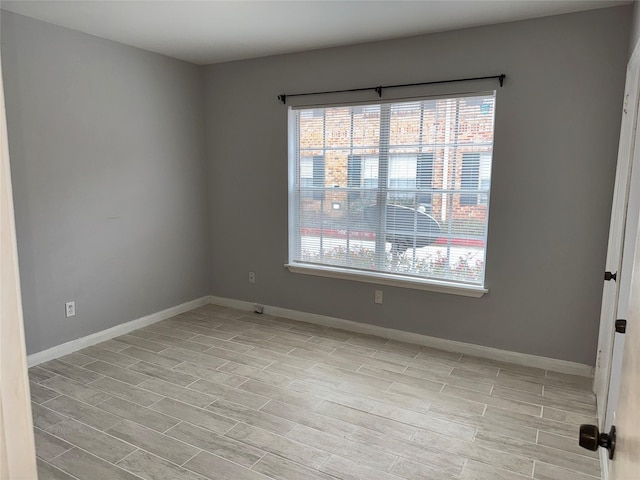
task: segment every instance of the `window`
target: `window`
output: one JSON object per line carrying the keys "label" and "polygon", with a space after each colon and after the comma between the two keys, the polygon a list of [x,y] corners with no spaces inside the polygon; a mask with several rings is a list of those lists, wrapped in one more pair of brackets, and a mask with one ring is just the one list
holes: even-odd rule
{"label": "window", "polygon": [[314,156],[312,157],[304,157],[300,159],[300,182],[301,188],[304,193],[305,197],[319,199],[322,197],[324,188],[325,178],[324,157],[320,156]]}
{"label": "window", "polygon": [[362,105],[345,105],[311,109],[299,108],[290,109],[289,268],[293,271],[350,278],[358,280],[445,291],[449,289],[473,292],[484,291],[484,281],[494,120],[495,92],[457,97]]}
{"label": "window", "polygon": [[461,185],[461,189],[475,192],[468,194],[460,194],[460,205],[472,205],[487,204],[488,199],[487,195],[490,185],[490,170],[491,156],[484,153],[463,153],[462,158]]}
{"label": "window", "polygon": [[378,174],[378,160],[377,156],[348,155],[348,170],[347,172],[348,178],[347,186],[352,187],[377,188]]}
{"label": "window", "polygon": [[421,190],[418,194],[418,204],[421,206],[429,206],[430,210],[432,200],[431,191],[433,187],[433,169],[434,155],[431,153],[422,153],[418,155],[416,173],[416,185],[417,189]]}
{"label": "window", "polygon": [[[474,191],[478,189],[479,185],[480,157],[479,153],[467,153],[462,155],[461,180],[461,189]],[[477,205],[477,200],[478,198],[476,194],[469,194],[465,193],[460,195],[460,205]]]}

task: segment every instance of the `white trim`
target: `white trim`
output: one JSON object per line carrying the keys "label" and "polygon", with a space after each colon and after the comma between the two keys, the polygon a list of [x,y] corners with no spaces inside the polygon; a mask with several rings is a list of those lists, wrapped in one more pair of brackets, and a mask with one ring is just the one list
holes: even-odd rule
{"label": "white trim", "polygon": [[405,288],[479,298],[488,293],[488,289],[478,286],[463,285],[451,282],[414,278],[390,274],[352,271],[347,269],[326,266],[285,264],[286,268],[293,273],[333,278]]}
{"label": "white trim", "polygon": [[609,469],[608,471],[609,463],[609,450],[600,447],[599,452],[599,456],[601,467],[601,480],[609,480]]}
{"label": "white trim", "polygon": [[125,334],[129,332],[172,317],[210,303],[208,295],[188,302],[183,303],[149,315],[85,336],[28,356],[27,361],[29,367],[66,355],[95,344]]}
{"label": "white trim", "polygon": [[[589,377],[593,376],[593,366],[557,359],[509,351],[451,340],[444,339],[393,329],[332,317],[265,305],[263,313],[304,322],[337,328],[358,333],[369,334],[404,342],[412,343],[479,357],[564,373]],[[220,297],[210,296],[210,302],[214,304],[252,312],[256,303]]]}

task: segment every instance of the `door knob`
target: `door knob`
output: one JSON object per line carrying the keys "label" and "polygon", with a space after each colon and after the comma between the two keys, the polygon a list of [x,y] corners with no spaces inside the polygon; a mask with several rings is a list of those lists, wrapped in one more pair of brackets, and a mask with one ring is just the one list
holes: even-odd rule
{"label": "door knob", "polygon": [[580,426],[579,445],[584,448],[593,451],[597,451],[598,447],[606,448],[609,452],[609,459],[613,459],[615,450],[616,440],[616,427],[612,426],[609,433],[600,433],[597,425],[583,424]]}
{"label": "door knob", "polygon": [[617,273],[618,272],[612,273],[610,271],[606,271],[604,275],[604,277],[605,281],[609,281],[612,280],[616,281]]}

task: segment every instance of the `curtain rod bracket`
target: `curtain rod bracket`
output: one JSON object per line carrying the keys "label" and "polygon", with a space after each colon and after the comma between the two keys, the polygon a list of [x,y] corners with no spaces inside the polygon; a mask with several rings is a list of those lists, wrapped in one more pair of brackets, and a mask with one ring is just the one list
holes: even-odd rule
{"label": "curtain rod bracket", "polygon": [[500,87],[503,87],[504,80],[506,76],[505,74],[500,74],[498,78],[500,85]]}
{"label": "curtain rod bracket", "polygon": [[374,89],[378,95],[379,98],[383,97],[382,96],[382,91],[383,87],[381,86],[377,86],[379,87],[375,87]]}
{"label": "curtain rod bracket", "polygon": [[286,104],[286,94],[280,94],[282,95],[278,95],[278,100],[282,102],[282,104]]}

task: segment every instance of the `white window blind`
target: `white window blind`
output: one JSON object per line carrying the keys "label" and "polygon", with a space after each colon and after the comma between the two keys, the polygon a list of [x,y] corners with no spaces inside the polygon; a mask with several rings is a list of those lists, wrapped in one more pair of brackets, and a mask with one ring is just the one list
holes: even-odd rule
{"label": "white window blind", "polygon": [[412,279],[443,281],[475,286],[484,285],[491,166],[494,128],[495,92],[456,97],[364,105],[348,105],[290,110],[289,264],[307,267],[331,267],[373,275],[395,275]]}

